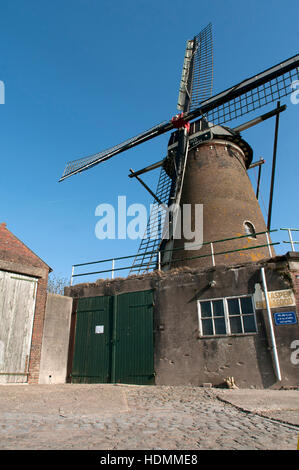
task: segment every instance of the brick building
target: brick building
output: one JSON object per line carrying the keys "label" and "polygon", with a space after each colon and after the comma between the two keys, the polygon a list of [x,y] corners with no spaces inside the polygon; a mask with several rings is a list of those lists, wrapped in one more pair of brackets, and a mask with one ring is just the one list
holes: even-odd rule
{"label": "brick building", "polygon": [[51,268],[14,235],[8,230],[5,223],[0,223],[0,230],[0,383],[38,383],[40,364],[47,291],[48,276]]}

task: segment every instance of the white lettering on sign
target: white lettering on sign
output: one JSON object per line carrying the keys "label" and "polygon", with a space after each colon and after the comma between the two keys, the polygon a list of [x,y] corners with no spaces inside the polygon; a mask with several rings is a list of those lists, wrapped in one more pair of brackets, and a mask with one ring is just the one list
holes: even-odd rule
{"label": "white lettering on sign", "polygon": [[103,334],[104,332],[104,325],[96,325],[95,328],[95,334]]}

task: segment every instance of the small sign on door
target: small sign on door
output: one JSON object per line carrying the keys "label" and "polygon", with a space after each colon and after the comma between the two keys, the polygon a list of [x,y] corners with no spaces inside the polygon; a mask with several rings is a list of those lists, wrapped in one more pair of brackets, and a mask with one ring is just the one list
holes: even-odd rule
{"label": "small sign on door", "polygon": [[96,325],[95,328],[95,334],[103,334],[104,332],[104,325]]}

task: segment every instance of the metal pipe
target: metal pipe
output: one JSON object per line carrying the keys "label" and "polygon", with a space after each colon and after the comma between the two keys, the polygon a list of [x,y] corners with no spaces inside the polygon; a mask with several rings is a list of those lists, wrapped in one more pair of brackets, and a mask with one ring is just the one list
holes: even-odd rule
{"label": "metal pipe", "polygon": [[138,176],[143,173],[151,171],[157,168],[162,166],[164,161],[165,160],[162,160],[158,162],[148,166],[142,169],[128,175],[130,179],[131,178]]}
{"label": "metal pipe", "polygon": [[[243,235],[241,236],[235,237],[222,239],[218,240],[213,240],[212,243],[217,243],[221,242],[234,240],[251,237],[253,235]],[[108,259],[107,259],[90,262],[78,264],[75,264],[74,267],[87,266],[85,265],[97,264],[112,261],[112,258]],[[144,256],[143,252],[139,254],[137,252],[137,254],[115,258],[116,260],[120,260],[134,258],[137,256]],[[174,251],[178,251],[183,249],[181,248],[174,248],[176,249],[166,250],[162,250],[163,252]],[[264,231],[262,232],[256,232],[255,235],[259,235],[267,233]],[[211,243],[210,241],[206,241],[208,242],[203,242],[202,246],[203,245],[207,245]],[[278,231],[278,229],[274,229],[274,230],[269,231],[269,233],[276,232]],[[294,230],[296,229],[291,229]],[[266,245],[261,245],[264,246]]]}
{"label": "metal pipe", "polygon": [[72,286],[74,273],[74,268],[76,267],[72,266],[72,270],[70,282],[70,286]]}
{"label": "metal pipe", "polygon": [[280,230],[288,231],[290,242],[283,241],[283,243],[290,243],[292,248],[292,251],[296,251],[295,248],[295,244],[298,244],[299,242],[293,240],[292,236],[292,232],[294,231],[299,232],[299,229],[289,228],[281,228]]}
{"label": "metal pipe", "polygon": [[151,195],[161,206],[166,206],[163,203],[156,195],[144,182],[139,176],[137,176],[135,172],[131,169],[130,170],[132,177],[135,177],[143,186]]}
{"label": "metal pipe", "polygon": [[[279,112],[276,116],[275,133],[274,141],[273,160],[272,167],[271,184],[268,215],[268,220],[267,227],[269,231],[271,227],[272,206],[273,201],[274,183],[276,166],[277,146],[278,137],[279,121],[280,115]],[[277,110],[280,106],[280,101],[278,101],[277,106]]]}
{"label": "metal pipe", "polygon": [[272,254],[271,245],[268,232],[266,232],[267,243],[270,256],[271,258],[272,256]]}
{"label": "metal pipe", "polygon": [[262,169],[261,165],[259,166],[258,175],[257,188],[256,193],[256,197],[258,201],[259,195],[260,186],[261,172],[261,167]]}
{"label": "metal pipe", "polygon": [[214,267],[215,265],[215,259],[214,254],[213,243],[210,243],[211,253],[212,259],[212,263]]}
{"label": "metal pipe", "polygon": [[272,317],[269,300],[268,295],[267,285],[266,281],[265,272],[264,268],[261,268],[262,281],[264,290],[264,292],[266,303],[268,318],[270,329],[270,333],[272,345],[273,355],[276,373],[276,376],[279,381],[281,381],[281,374],[279,360],[277,350],[276,342],[273,324]]}
{"label": "metal pipe", "polygon": [[260,160],[251,164],[248,169],[251,169],[257,167],[255,166],[260,166],[264,164],[265,162],[265,160],[261,158],[260,159]]}
{"label": "metal pipe", "polygon": [[286,110],[286,105],[282,105],[284,106],[278,107],[272,111],[262,115],[237,127],[233,129],[234,131],[239,132],[246,130],[251,127],[272,117]]}
{"label": "metal pipe", "polygon": [[[258,248],[263,248],[268,246],[267,244],[263,244],[263,245],[254,246],[240,249],[221,252],[214,253],[214,256],[219,255],[227,254],[237,252],[257,249]],[[104,270],[93,272],[75,274],[74,277],[77,277],[102,273],[111,272],[111,269],[106,269],[108,270]],[[190,260],[207,257],[211,256],[211,254],[206,254],[208,255],[203,255],[173,260],[173,262],[177,262],[181,261]],[[125,267],[117,268],[116,271],[126,270],[131,268],[131,266],[127,266]],[[156,265],[156,261],[154,261],[150,263],[149,262],[148,266],[152,265]],[[275,242],[277,243],[271,243],[271,246],[278,245],[281,243],[279,242]],[[176,251],[174,250],[163,250],[163,254],[164,253],[172,251]],[[135,267],[140,267],[144,266],[141,263],[140,265],[136,265]],[[148,254],[157,253],[155,252],[151,252]]]}
{"label": "metal pipe", "polygon": [[291,245],[292,249],[292,251],[295,251],[294,243],[292,237],[291,229],[289,227],[288,231]]}
{"label": "metal pipe", "polygon": [[114,271],[115,259],[112,259],[112,266],[111,277],[113,280],[114,276]]}
{"label": "metal pipe", "polygon": [[256,199],[258,200],[259,197],[260,185],[261,176],[262,164],[266,163],[264,162],[266,161],[261,158],[260,161],[250,166],[249,168],[252,168],[256,166],[259,166],[258,175],[257,185],[256,194]]}

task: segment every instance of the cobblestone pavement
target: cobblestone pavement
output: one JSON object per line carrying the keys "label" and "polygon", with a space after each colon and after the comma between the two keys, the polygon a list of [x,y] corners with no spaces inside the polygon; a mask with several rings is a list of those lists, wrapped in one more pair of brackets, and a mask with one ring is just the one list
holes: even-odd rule
{"label": "cobblestone pavement", "polygon": [[0,449],[29,450],[190,450],[296,450],[298,440],[299,426],[283,424],[241,409],[218,399],[214,389],[191,387],[112,385],[75,385],[66,384],[62,385],[7,385],[0,387]]}

